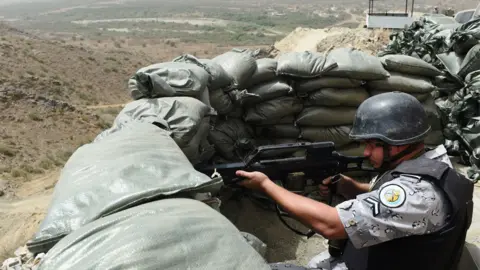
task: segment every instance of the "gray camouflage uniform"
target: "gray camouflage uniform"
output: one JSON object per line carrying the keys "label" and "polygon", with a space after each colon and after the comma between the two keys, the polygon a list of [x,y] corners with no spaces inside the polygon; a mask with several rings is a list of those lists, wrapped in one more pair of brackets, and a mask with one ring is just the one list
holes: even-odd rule
{"label": "gray camouflage uniform", "polygon": [[[416,176],[402,175],[383,185],[378,189],[359,195],[354,199],[346,201],[336,206],[339,216],[352,243],[357,248],[367,247],[406,236],[427,234],[438,230],[446,221],[449,211],[449,207],[441,190],[430,182],[421,180]],[[347,270],[345,263],[339,258],[330,258],[328,250],[314,257],[309,263],[307,267],[328,270]],[[435,149],[425,153],[424,157],[439,160],[446,163],[452,168],[445,146],[441,145]],[[376,178],[371,180],[371,188],[375,184]],[[380,201],[384,207],[374,207]]]}

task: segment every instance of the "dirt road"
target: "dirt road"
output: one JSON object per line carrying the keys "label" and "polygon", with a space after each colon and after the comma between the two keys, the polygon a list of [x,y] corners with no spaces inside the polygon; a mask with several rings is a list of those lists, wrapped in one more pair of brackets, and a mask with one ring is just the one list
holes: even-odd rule
{"label": "dirt road", "polygon": [[13,255],[13,251],[17,248],[24,245],[35,233],[44,217],[50,201],[54,186],[59,176],[59,171],[55,171],[49,173],[34,180],[22,184],[14,190],[15,196],[15,200],[0,199],[0,262]]}

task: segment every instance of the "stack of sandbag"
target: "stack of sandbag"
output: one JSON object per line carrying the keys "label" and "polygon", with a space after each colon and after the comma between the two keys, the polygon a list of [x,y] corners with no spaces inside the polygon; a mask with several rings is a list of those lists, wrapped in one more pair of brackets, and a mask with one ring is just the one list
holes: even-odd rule
{"label": "stack of sandbag", "polygon": [[429,122],[432,128],[430,133],[425,142],[429,145],[438,145],[444,143],[442,118],[439,110],[435,104],[434,96],[432,95],[437,88],[434,84],[436,76],[442,76],[442,72],[432,65],[420,59],[411,56],[403,55],[387,55],[379,58],[385,69],[390,72],[390,77],[380,80],[367,81],[367,87],[371,95],[375,95],[387,92],[396,91],[407,93],[417,98],[423,104],[428,116]]}
{"label": "stack of sandbag", "polygon": [[159,120],[159,122],[149,123],[141,121],[132,121],[122,126],[120,130],[107,134],[94,142],[78,148],[66,163],[54,190],[52,199],[46,215],[33,239],[27,243],[29,250],[34,253],[46,252],[62,238],[91,222],[129,208],[151,201],[167,198],[172,196],[183,197],[193,197],[200,193],[217,192],[222,184],[222,178],[212,178],[196,171],[168,131],[158,126],[168,122]]}
{"label": "stack of sandbag", "polygon": [[381,62],[375,57],[351,48],[340,48],[325,52],[326,57],[322,57],[324,61],[316,66],[309,74],[301,71],[294,72],[286,70],[287,66],[284,61],[289,54],[280,56],[277,73],[293,77],[295,81],[295,88],[297,95],[301,98],[304,105],[302,111],[297,114],[295,124],[300,130],[300,138],[309,141],[333,141],[339,150],[346,150],[358,145],[353,145],[348,137],[358,106],[370,96],[364,87],[365,81],[385,78],[390,75],[382,66]]}
{"label": "stack of sandbag", "polygon": [[144,122],[153,124],[167,132],[182,150],[192,164],[196,164],[209,159],[214,155],[214,147],[208,143],[207,139],[210,127],[210,118],[215,115],[213,109],[202,102],[194,98],[193,97],[172,97],[141,99],[128,103],[117,116],[111,128],[107,129],[97,136],[96,141],[102,140],[103,138],[119,131],[135,122]]}
{"label": "stack of sandbag", "polygon": [[200,201],[179,198],[150,202],[118,212],[83,225],[60,241],[46,255],[38,266],[38,270],[74,269],[78,270],[97,269],[111,270],[116,269],[130,269],[134,268],[139,270],[156,269],[218,269],[267,270],[271,269],[265,260],[260,254],[262,249],[256,250],[250,242],[251,238],[246,237],[226,218]]}

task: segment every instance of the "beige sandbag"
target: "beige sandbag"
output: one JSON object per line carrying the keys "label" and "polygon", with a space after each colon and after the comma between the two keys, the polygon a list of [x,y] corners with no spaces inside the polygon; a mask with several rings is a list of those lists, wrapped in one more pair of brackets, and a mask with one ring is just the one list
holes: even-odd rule
{"label": "beige sandbag", "polygon": [[357,107],[365,100],[369,97],[369,93],[366,89],[359,87],[360,88],[341,89],[329,88],[325,88],[311,93],[308,97],[306,101],[308,105],[333,106],[350,106]]}
{"label": "beige sandbag", "polygon": [[390,72],[390,77],[380,80],[373,80],[367,82],[367,88],[372,91],[399,91],[409,93],[429,93],[436,89],[435,87],[430,79],[426,77],[417,76],[415,75],[403,74],[396,72]]}
{"label": "beige sandbag", "polygon": [[272,119],[280,119],[290,115],[294,115],[298,113],[302,110],[303,106],[302,102],[298,98],[294,97],[281,97],[260,103],[246,109],[246,112],[244,118],[246,122],[255,123]]}
{"label": "beige sandbag", "polygon": [[315,107],[308,107],[302,110],[302,111],[297,117],[296,124],[302,126],[331,126],[348,125],[352,125],[354,120],[355,115],[357,108],[353,107],[335,107],[317,106]]}
{"label": "beige sandbag", "polygon": [[275,138],[291,138],[296,139],[299,137],[300,133],[300,128],[291,124],[283,124],[278,125],[272,125],[258,126],[255,128],[257,136]]}
{"label": "beige sandbag", "polygon": [[330,141],[334,142],[337,147],[345,145],[351,142],[349,138],[349,133],[351,129],[351,126],[336,126],[332,127],[302,127],[301,129],[300,138],[306,140],[314,142],[319,142]]}

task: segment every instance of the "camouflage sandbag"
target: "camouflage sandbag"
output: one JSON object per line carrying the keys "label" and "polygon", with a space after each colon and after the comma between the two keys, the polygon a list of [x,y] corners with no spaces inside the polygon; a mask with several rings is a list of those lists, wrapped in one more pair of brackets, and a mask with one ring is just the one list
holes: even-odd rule
{"label": "camouflage sandbag", "polygon": [[205,90],[208,85],[210,79],[210,75],[203,67],[193,63],[171,62],[165,62],[151,65],[140,69],[128,80],[128,89],[132,98],[136,100],[142,98],[154,98],[163,97],[182,96],[199,97],[201,93]]}
{"label": "camouflage sandbag", "polygon": [[261,270],[270,270],[269,266],[259,253],[249,244],[244,236],[228,219],[202,202],[194,200],[176,198],[178,199],[166,199],[147,203],[104,217],[80,227],[62,240],[44,257],[39,266],[38,270],[51,270],[70,269],[81,270],[100,269],[104,270],[125,269],[134,269],[141,270],[160,269],[164,270],[177,269],[222,270],[226,269]]}
{"label": "camouflage sandbag", "polygon": [[353,48],[337,48],[330,51],[328,54],[326,62],[326,66],[331,66],[336,64],[336,67],[330,69],[323,74],[327,76],[343,77],[360,80],[377,80],[389,77],[389,72],[385,70],[379,58]]}
{"label": "camouflage sandbag", "polygon": [[269,120],[277,119],[281,119],[287,116],[298,114],[302,110],[303,106],[302,102],[296,97],[288,97],[281,97],[256,104],[251,107],[247,108],[245,113],[244,120],[249,123],[253,124]]}
{"label": "camouflage sandbag", "polygon": [[248,87],[251,87],[261,83],[273,80],[276,78],[277,61],[276,59],[266,58],[256,59],[257,68],[255,72],[249,80],[248,85]]}
{"label": "camouflage sandbag", "polygon": [[331,141],[335,143],[335,145],[339,147],[347,144],[351,142],[349,138],[349,134],[351,129],[351,126],[344,125],[346,126],[321,127],[302,127],[301,130],[300,138],[309,141],[316,142]]}
{"label": "camouflage sandbag", "polygon": [[360,87],[361,88],[340,89],[330,88],[326,88],[310,93],[306,100],[306,105],[309,106],[313,105],[326,106],[350,106],[357,107],[365,100],[370,96],[367,90]]}
{"label": "camouflage sandbag", "polygon": [[395,72],[390,72],[391,76],[388,78],[381,80],[373,80],[367,82],[367,86],[368,90],[375,91],[399,91],[407,93],[430,93],[436,89],[434,85],[432,84],[432,80],[426,77],[417,76],[415,75],[403,74]]}
{"label": "camouflage sandbag", "polygon": [[460,69],[457,74],[459,76],[464,79],[468,74],[472,72],[480,69],[480,44],[478,44],[471,48],[466,55],[460,67]]}
{"label": "camouflage sandbag", "polygon": [[304,108],[298,116],[297,115],[296,125],[303,126],[320,126],[325,127],[347,125],[352,125],[357,108],[353,107],[336,107],[316,106],[314,107],[310,107]]}
{"label": "camouflage sandbag", "polygon": [[248,50],[244,49],[231,49],[233,50],[224,53],[213,58],[212,61],[220,65],[226,72],[233,79],[232,88],[237,89],[243,89],[248,86],[248,82],[257,69],[256,60]]}
{"label": "camouflage sandbag", "polygon": [[291,124],[279,124],[277,125],[267,125],[257,126],[255,127],[256,135],[260,137],[283,138],[289,138],[296,139],[299,137],[300,133],[300,128]]}
{"label": "camouflage sandbag", "polygon": [[459,55],[452,51],[453,52],[449,52],[441,53],[436,55],[437,57],[446,69],[452,76],[456,77],[459,72],[463,62],[464,58],[464,56]]}
{"label": "camouflage sandbag", "polygon": [[227,160],[231,161],[235,161],[239,159],[242,155],[238,150],[242,148],[243,144],[248,143],[254,140],[254,130],[240,119],[230,118],[226,120],[219,119],[216,123],[211,129],[209,133],[208,138],[209,142],[214,145],[217,153],[221,156]]}
{"label": "camouflage sandbag", "polygon": [[299,78],[314,78],[323,75],[326,71],[335,67],[337,63],[332,63],[329,65],[325,65],[326,58],[324,54],[319,53],[315,52],[306,51],[302,52],[286,52],[281,54],[278,59],[276,74],[279,75],[294,77]]}
{"label": "camouflage sandbag", "polygon": [[[182,194],[185,196],[197,193],[215,192],[222,186],[222,179],[213,179],[201,173],[197,172],[167,131],[153,124],[136,121],[132,121],[119,130],[97,141],[78,148],[69,159],[62,170],[59,180],[55,187],[50,205],[46,215],[35,235],[27,244],[29,250],[35,253],[46,252],[65,236],[96,220],[136,206],[151,200]],[[124,230],[120,235],[125,238]]]}
{"label": "camouflage sandbag", "polygon": [[352,88],[357,88],[363,85],[364,81],[347,78],[331,77],[320,77],[316,78],[307,80],[302,80],[296,81],[294,88],[295,88],[295,91],[301,95],[318,90],[325,88],[347,89]]}
{"label": "camouflage sandbag", "polygon": [[411,56],[398,54],[400,55],[387,55],[380,58],[380,60],[384,66],[385,70],[392,71],[407,74],[409,74],[427,77],[434,77],[442,74],[442,72],[432,65],[420,59]]}

